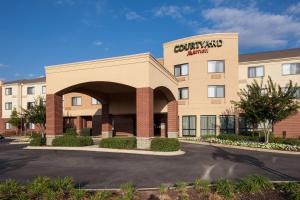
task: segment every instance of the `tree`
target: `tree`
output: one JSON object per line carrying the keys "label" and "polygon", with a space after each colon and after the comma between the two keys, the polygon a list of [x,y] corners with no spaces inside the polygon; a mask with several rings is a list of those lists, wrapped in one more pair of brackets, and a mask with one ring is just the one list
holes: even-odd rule
{"label": "tree", "polygon": [[21,116],[17,111],[16,108],[14,108],[10,116],[10,118],[8,122],[9,123],[13,126],[17,128],[18,130],[21,126],[21,121],[22,123]]}
{"label": "tree", "polygon": [[253,124],[259,125],[258,124],[262,125],[265,138],[265,143],[269,143],[269,138],[270,132],[275,124],[281,121],[291,115],[297,112],[300,107],[299,101],[296,100],[297,84],[295,84],[291,81],[283,88],[278,85],[272,81],[272,80],[269,76],[267,82],[264,86],[263,81],[259,84],[255,79],[252,84],[247,84],[246,88],[240,90],[238,94],[241,100],[237,101],[231,101],[237,108],[241,109],[243,113],[245,118]]}
{"label": "tree", "polygon": [[44,98],[40,97],[38,97],[35,101],[34,105],[26,109],[23,109],[23,116],[26,121],[30,123],[32,123],[38,125],[38,129],[39,128],[42,135],[44,137],[45,132],[46,118],[46,108],[44,102]]}

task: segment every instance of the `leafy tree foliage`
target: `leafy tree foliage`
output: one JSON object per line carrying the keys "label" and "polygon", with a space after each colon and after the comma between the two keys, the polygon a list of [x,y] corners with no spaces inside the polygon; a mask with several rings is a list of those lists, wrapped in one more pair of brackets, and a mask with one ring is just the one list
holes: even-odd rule
{"label": "leafy tree foliage", "polygon": [[10,118],[8,122],[9,123],[13,126],[17,128],[20,128],[21,126],[21,121],[22,123],[21,116],[17,111],[16,108],[14,108],[10,116]]}

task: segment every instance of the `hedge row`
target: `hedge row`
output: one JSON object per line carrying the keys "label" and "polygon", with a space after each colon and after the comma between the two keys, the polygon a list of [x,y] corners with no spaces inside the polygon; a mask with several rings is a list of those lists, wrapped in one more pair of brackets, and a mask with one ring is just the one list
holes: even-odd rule
{"label": "hedge row", "polygon": [[82,137],[80,136],[69,135],[65,135],[63,136],[58,137],[54,139],[53,138],[52,145],[55,146],[73,147],[88,146],[93,145],[93,141],[91,137],[87,136]]}
{"label": "hedge row", "polygon": [[158,151],[167,152],[176,151],[180,150],[180,144],[178,140],[179,139],[173,138],[154,138],[151,142],[151,150],[154,151]]}
{"label": "hedge row", "polygon": [[114,137],[110,138],[105,138],[101,140],[99,146],[103,148],[123,149],[135,149],[137,146],[137,142],[135,137]]}
{"label": "hedge row", "polygon": [[34,134],[31,136],[29,146],[42,146],[46,145],[46,139],[45,135],[43,138],[42,134],[35,133],[37,134]]}

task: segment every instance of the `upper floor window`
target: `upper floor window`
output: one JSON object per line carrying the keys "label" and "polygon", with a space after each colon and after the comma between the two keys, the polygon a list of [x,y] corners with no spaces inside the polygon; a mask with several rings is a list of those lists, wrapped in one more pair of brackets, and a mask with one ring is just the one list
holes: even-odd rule
{"label": "upper floor window", "polygon": [[283,64],[282,67],[282,74],[285,75],[289,75],[300,74],[300,63],[286,63],[288,64]]}
{"label": "upper floor window", "polygon": [[33,87],[27,87],[27,93],[28,95],[32,95],[35,94],[35,88]]}
{"label": "upper floor window", "polygon": [[12,88],[5,88],[5,95],[12,95]]}
{"label": "upper floor window", "polygon": [[179,93],[179,99],[188,99],[189,97],[189,88],[187,87],[183,87],[185,88],[180,88],[178,89]]}
{"label": "upper floor window", "polygon": [[5,105],[5,110],[12,110],[12,102],[6,102]]}
{"label": "upper floor window", "polygon": [[101,104],[100,101],[94,98],[92,98],[92,105],[97,105]]}
{"label": "upper floor window", "polygon": [[27,109],[32,108],[34,107],[34,103],[36,102],[27,102]]}
{"label": "upper floor window", "polygon": [[46,94],[46,86],[42,86],[42,94]]}
{"label": "upper floor window", "polygon": [[248,78],[263,77],[264,77],[264,66],[256,66],[252,67],[248,67]]}
{"label": "upper floor window", "polygon": [[225,86],[223,85],[209,85],[208,88],[208,97],[211,98],[224,98],[225,96]]}
{"label": "upper floor window", "polygon": [[225,69],[225,61],[223,60],[216,60],[214,61],[208,61],[208,73],[224,73]]}
{"label": "upper floor window", "polygon": [[188,68],[188,64],[187,63],[185,64],[175,65],[174,68],[174,73],[175,77],[188,75],[188,70],[189,72]]}
{"label": "upper floor window", "polygon": [[81,97],[72,97],[72,106],[80,106],[81,104]]}

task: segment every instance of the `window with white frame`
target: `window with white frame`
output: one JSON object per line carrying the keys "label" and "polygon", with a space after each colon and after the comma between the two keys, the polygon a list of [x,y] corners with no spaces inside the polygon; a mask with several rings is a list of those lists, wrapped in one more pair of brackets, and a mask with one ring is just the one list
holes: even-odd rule
{"label": "window with white frame", "polygon": [[42,86],[42,94],[46,94],[46,86]]}
{"label": "window with white frame", "polygon": [[225,86],[223,85],[209,85],[208,88],[208,98],[224,98],[225,96]]}
{"label": "window with white frame", "polygon": [[185,64],[175,65],[174,68],[174,73],[175,77],[181,76],[185,76],[188,75],[189,71],[188,67],[189,69],[189,67],[187,63]]}
{"label": "window with white frame", "polygon": [[32,108],[34,107],[34,103],[36,102],[27,102],[27,109]]}
{"label": "window with white frame", "polygon": [[80,106],[81,104],[81,97],[72,97],[72,106]]}
{"label": "window with white frame", "polygon": [[28,95],[32,95],[35,94],[35,87],[27,87],[27,93]]}
{"label": "window with white frame", "polygon": [[12,110],[12,102],[6,102],[5,105],[5,110]]}
{"label": "window with white frame", "polygon": [[33,123],[28,123],[27,126],[28,129],[35,129],[35,124]]}
{"label": "window with white frame", "polygon": [[5,122],[5,129],[7,130],[12,129],[12,125],[11,124],[7,122],[6,124]]}
{"label": "window with white frame", "polygon": [[225,61],[223,60],[215,60],[213,61],[208,61],[208,73],[224,73],[225,71]]}
{"label": "window with white frame", "polygon": [[285,63],[287,64],[283,64],[282,67],[282,74],[285,75],[291,75],[300,74],[300,63]]}
{"label": "window with white frame", "polygon": [[92,105],[100,105],[101,104],[100,101],[94,98],[92,98]]}
{"label": "window with white frame", "polygon": [[5,88],[5,95],[8,95],[6,96],[11,95],[12,95],[12,88]]}
{"label": "window with white frame", "polygon": [[264,66],[251,66],[253,67],[248,67],[248,78],[264,77]]}
{"label": "window with white frame", "polygon": [[187,87],[183,87],[185,88],[180,88],[178,89],[179,93],[179,99],[188,99],[189,97],[189,88]]}

